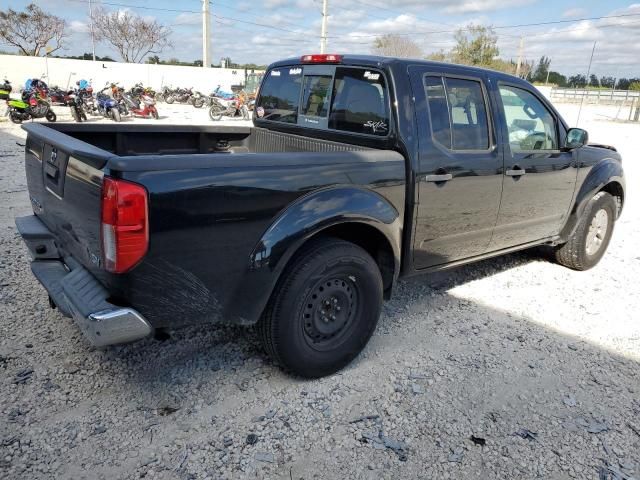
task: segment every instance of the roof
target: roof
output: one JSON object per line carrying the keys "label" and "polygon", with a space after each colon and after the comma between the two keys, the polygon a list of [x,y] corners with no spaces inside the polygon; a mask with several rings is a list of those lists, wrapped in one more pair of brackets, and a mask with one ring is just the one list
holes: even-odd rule
{"label": "roof", "polygon": [[[359,65],[383,68],[388,67],[405,65],[406,66],[431,66],[459,69],[464,72],[489,74],[500,79],[514,83],[530,83],[519,77],[495,70],[473,66],[441,62],[422,59],[404,58],[391,57],[371,55],[356,55],[344,54],[342,64],[353,65]],[[301,65],[301,56],[297,57],[293,57],[274,62],[268,67],[271,68],[292,65]]]}

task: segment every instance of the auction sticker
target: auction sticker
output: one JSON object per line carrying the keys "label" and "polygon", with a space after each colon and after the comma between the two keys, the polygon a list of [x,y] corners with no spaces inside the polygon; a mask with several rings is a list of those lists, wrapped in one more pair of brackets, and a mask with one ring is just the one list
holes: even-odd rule
{"label": "auction sticker", "polygon": [[263,107],[259,107],[256,109],[256,113],[259,118],[262,118],[264,115],[264,109]]}

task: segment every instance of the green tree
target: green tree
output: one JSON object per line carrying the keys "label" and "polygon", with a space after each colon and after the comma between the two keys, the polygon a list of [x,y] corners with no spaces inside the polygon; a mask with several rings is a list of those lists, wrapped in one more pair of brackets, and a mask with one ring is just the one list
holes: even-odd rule
{"label": "green tree", "polygon": [[616,80],[614,77],[606,76],[602,76],[599,81],[600,82],[600,86],[604,88],[614,88],[615,84],[616,84]]}
{"label": "green tree", "polygon": [[542,56],[539,61],[533,72],[532,76],[532,80],[536,82],[545,82],[547,79],[547,75],[549,71],[551,60],[548,56]]}
{"label": "green tree", "polygon": [[589,78],[589,86],[594,87],[600,87],[600,84],[598,78],[595,74],[591,74]]}
{"label": "green tree", "polygon": [[554,71],[550,71],[549,74],[549,83],[556,85],[560,87],[564,87],[567,86],[567,78],[563,75],[559,73]]}
{"label": "green tree", "polygon": [[640,91],[640,80],[632,82],[629,86],[629,90],[636,91]]}
{"label": "green tree", "polygon": [[584,88],[587,84],[587,80],[585,75],[581,74],[571,76],[568,80],[568,84],[572,87],[575,88]]}
{"label": "green tree", "polygon": [[494,61],[499,55],[499,50],[497,46],[497,36],[492,27],[470,24],[465,28],[459,29],[454,36],[456,43],[452,51],[452,58],[455,63],[478,66],[491,67]]}

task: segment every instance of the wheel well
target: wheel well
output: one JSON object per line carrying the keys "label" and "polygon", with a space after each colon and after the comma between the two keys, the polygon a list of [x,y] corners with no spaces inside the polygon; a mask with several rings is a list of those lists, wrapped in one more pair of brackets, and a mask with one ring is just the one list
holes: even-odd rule
{"label": "wheel well", "polygon": [[320,236],[335,237],[355,244],[367,251],[376,262],[381,272],[385,294],[385,298],[389,297],[394,282],[395,264],[393,249],[384,234],[374,227],[361,223],[345,223],[329,227],[317,233],[311,238],[316,238]]}
{"label": "wheel well", "polygon": [[617,217],[619,217],[623,206],[624,198],[624,192],[622,187],[620,183],[614,181],[614,182],[609,183],[603,187],[600,191],[604,191],[610,194],[616,198],[617,208]]}

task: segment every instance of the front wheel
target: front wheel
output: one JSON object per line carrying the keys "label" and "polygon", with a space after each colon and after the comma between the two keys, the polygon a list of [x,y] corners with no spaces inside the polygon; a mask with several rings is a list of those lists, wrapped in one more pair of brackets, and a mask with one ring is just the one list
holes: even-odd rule
{"label": "front wheel", "polygon": [[201,108],[203,107],[205,102],[203,98],[195,98],[193,101],[193,106],[196,108]]}
{"label": "front wheel", "polygon": [[323,238],[313,241],[298,254],[284,272],[260,322],[260,332],[265,349],[269,355],[287,370],[306,378],[316,378],[334,373],[350,363],[364,348],[374,331],[381,311],[383,288],[380,270],[371,256],[357,245],[335,238]]}
{"label": "front wheel", "polygon": [[606,192],[598,192],[590,201],[586,207],[576,229],[566,243],[556,248],[555,253],[555,258],[557,262],[572,269],[581,271],[590,269],[596,265],[604,255],[611,238],[615,221],[617,216],[617,203],[613,196]]}
{"label": "front wheel", "polygon": [[51,110],[48,110],[45,116],[46,120],[50,122],[55,122],[57,118],[56,114]]}
{"label": "front wheel", "polygon": [[117,108],[113,108],[112,110],[111,108],[111,113],[112,119],[116,122],[120,122],[121,120],[121,115],[118,109]]}
{"label": "front wheel", "polygon": [[151,110],[151,114],[153,118],[157,120],[159,119],[159,115],[157,110],[156,108],[152,108]]}
{"label": "front wheel", "polygon": [[210,107],[209,111],[209,115],[210,119],[214,121],[218,121],[222,118],[224,110],[219,104],[215,103]]}
{"label": "front wheel", "polygon": [[243,120],[248,120],[250,119],[250,115],[248,107],[246,105],[242,105],[241,108],[240,108]]}
{"label": "front wheel", "polygon": [[15,124],[21,124],[22,122],[22,116],[17,111],[13,110],[9,112],[10,120]]}
{"label": "front wheel", "polygon": [[171,95],[168,95],[165,100],[167,104],[173,104],[175,100],[175,97]]}
{"label": "front wheel", "polygon": [[77,108],[73,106],[70,109],[71,115],[75,122],[81,122],[82,120]]}

